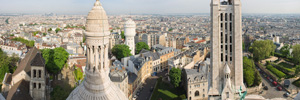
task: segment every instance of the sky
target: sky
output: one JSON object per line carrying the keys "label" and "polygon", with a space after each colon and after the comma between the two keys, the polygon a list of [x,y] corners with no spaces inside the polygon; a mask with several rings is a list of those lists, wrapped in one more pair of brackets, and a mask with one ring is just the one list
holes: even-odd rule
{"label": "sky", "polygon": [[[100,0],[104,8],[108,14],[179,14],[200,13],[210,13],[210,4],[211,0]],[[91,9],[93,5],[96,0],[0,0],[0,14],[7,13],[42,13],[42,14],[46,13],[69,14],[87,14]],[[242,4],[242,12],[251,14],[255,13],[256,14],[300,14],[300,0],[241,0]]]}

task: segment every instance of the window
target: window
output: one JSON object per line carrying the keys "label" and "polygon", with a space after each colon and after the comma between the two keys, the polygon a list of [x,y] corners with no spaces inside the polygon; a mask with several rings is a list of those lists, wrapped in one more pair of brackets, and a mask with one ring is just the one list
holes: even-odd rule
{"label": "window", "polygon": [[225,43],[227,43],[228,37],[226,33],[225,36]]}
{"label": "window", "polygon": [[196,91],[195,94],[195,98],[197,95],[198,97],[200,93],[198,92],[200,91]]}
{"label": "window", "polygon": [[225,49],[227,52],[228,49],[228,45],[225,45]]}
{"label": "window", "polygon": [[41,83],[39,83],[39,90],[41,87]]}
{"label": "window", "polygon": [[223,43],[223,32],[221,32],[221,43]]}
{"label": "window", "polygon": [[222,22],[223,20],[223,13],[221,13],[220,18]]}
{"label": "window", "polygon": [[225,31],[229,30],[228,29],[228,26],[226,22],[225,24]]}
{"label": "window", "polygon": [[228,58],[226,54],[225,57],[225,61],[228,61]]}
{"label": "window", "polygon": [[221,53],[221,61],[223,61],[223,53]]}
{"label": "window", "polygon": [[230,57],[230,61],[232,61],[232,57]]}
{"label": "window", "polygon": [[229,98],[229,92],[226,92],[227,98]]}
{"label": "window", "polygon": [[225,13],[225,21],[227,21],[227,17],[228,19],[227,13]]}
{"label": "window", "polygon": [[37,71],[39,72],[39,78],[41,78],[42,72],[41,74],[41,70]]}
{"label": "window", "polygon": [[33,70],[33,76],[35,79],[36,75],[36,70]]}
{"label": "window", "polygon": [[232,36],[230,36],[230,43],[232,43]]}
{"label": "window", "polygon": [[205,94],[203,94],[203,97],[205,97]]}
{"label": "window", "polygon": [[36,88],[36,83],[33,83],[33,88]]}
{"label": "window", "polygon": [[223,23],[221,23],[221,31],[223,28]]}

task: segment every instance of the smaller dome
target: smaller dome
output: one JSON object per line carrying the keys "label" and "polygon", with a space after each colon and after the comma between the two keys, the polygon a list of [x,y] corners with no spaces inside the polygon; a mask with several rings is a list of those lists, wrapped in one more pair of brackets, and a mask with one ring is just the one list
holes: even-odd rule
{"label": "smaller dome", "polygon": [[128,19],[125,23],[125,25],[136,25],[136,24],[132,19]]}
{"label": "smaller dome", "polygon": [[226,74],[230,74],[231,72],[231,71],[227,63],[226,62],[225,67],[224,73]]}
{"label": "smaller dome", "polygon": [[124,24],[124,33],[125,37],[134,37],[136,34],[136,26],[135,22],[131,19],[128,19]]}

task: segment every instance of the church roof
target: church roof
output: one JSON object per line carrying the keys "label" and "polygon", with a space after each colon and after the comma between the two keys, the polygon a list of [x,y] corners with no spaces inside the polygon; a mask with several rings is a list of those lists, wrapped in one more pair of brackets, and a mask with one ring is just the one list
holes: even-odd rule
{"label": "church roof", "polygon": [[40,53],[39,54],[38,52],[33,60],[32,59],[31,66],[37,66],[44,67],[45,65],[45,60],[44,59]]}
{"label": "church roof", "polygon": [[8,100],[32,100],[34,99],[30,96],[29,91],[29,82],[28,82],[24,80],[20,81],[18,83],[14,84],[12,88],[10,89],[6,98]]}
{"label": "church roof", "polygon": [[23,71],[24,70],[30,77],[31,65],[30,67],[31,63],[31,62],[39,51],[37,48],[33,47],[34,48],[31,48],[24,58],[23,58],[19,64],[19,65],[16,70],[13,74],[13,76],[14,76]]}

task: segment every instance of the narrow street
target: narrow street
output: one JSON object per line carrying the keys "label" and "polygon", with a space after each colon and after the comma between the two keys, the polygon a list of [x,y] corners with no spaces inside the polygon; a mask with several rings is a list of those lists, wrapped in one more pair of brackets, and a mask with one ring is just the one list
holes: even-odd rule
{"label": "narrow street", "polygon": [[151,76],[146,79],[144,85],[143,84],[143,89],[144,90],[140,91],[139,97],[138,95],[136,100],[149,100],[151,97],[151,95],[153,91],[151,91],[151,88],[155,88],[155,83],[156,85],[157,80],[160,76],[164,77],[167,72],[168,71],[164,71],[162,72],[157,74],[157,76]]}

